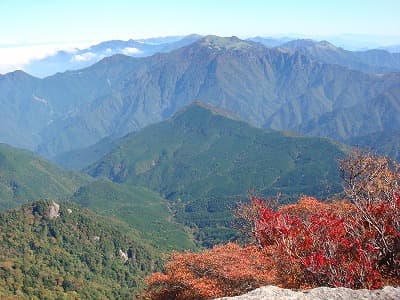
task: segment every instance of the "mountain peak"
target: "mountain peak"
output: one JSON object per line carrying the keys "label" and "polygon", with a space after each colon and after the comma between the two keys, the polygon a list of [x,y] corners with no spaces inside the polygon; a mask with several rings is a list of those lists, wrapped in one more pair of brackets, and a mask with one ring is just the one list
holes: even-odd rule
{"label": "mountain peak", "polygon": [[2,76],[6,77],[20,80],[21,79],[27,79],[25,78],[33,79],[37,79],[37,78],[27,73],[22,70],[17,70],[10,72],[3,75]]}
{"label": "mountain peak", "polygon": [[317,42],[311,39],[298,39],[287,42],[280,47],[292,49],[310,47],[315,46],[315,45]]}
{"label": "mountain peak", "polygon": [[191,113],[197,114],[200,110],[205,111],[214,115],[220,116],[231,119],[236,120],[240,120],[240,118],[236,115],[226,110],[217,107],[209,103],[205,102],[202,100],[197,100],[195,101],[176,112],[172,118],[174,120],[185,114],[193,114]]}
{"label": "mountain peak", "polygon": [[318,42],[318,44],[317,44],[320,48],[324,48],[334,50],[339,49],[336,46],[329,42],[325,40]]}
{"label": "mountain peak", "polygon": [[317,47],[321,49],[322,48],[331,50],[335,50],[339,49],[336,46],[329,42],[325,40],[319,41],[320,42],[310,39],[298,39],[296,40],[290,41],[282,45],[281,47],[286,48],[293,49],[291,50],[302,48],[310,48]]}
{"label": "mountain peak", "polygon": [[249,48],[255,45],[254,43],[247,41],[242,40],[235,36],[229,37],[221,37],[213,35],[209,35],[202,38],[198,41],[198,45],[212,49],[221,50],[231,50],[244,49]]}

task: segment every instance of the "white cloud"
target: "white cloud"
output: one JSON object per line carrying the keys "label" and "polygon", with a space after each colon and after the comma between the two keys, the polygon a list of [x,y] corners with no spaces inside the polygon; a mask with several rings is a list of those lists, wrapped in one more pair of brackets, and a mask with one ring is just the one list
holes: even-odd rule
{"label": "white cloud", "polygon": [[122,53],[126,55],[132,55],[139,54],[142,52],[138,49],[133,47],[127,47],[123,49],[122,48]]}
{"label": "white cloud", "polygon": [[20,69],[22,68],[20,66],[5,64],[0,64],[0,74],[4,74],[10,72]]}
{"label": "white cloud", "polygon": [[69,52],[76,52],[78,47],[81,48],[85,48],[90,45],[87,43],[72,43],[42,44],[20,45],[14,45],[10,44],[6,45],[3,41],[0,45],[0,73],[4,74],[5,73],[13,71],[19,69],[23,70],[25,66],[31,62],[31,61],[41,59],[54,54],[58,51],[63,50]]}
{"label": "white cloud", "polygon": [[71,59],[74,61],[80,62],[89,61],[94,59],[98,56],[95,53],[91,52],[84,52],[86,53],[76,55]]}

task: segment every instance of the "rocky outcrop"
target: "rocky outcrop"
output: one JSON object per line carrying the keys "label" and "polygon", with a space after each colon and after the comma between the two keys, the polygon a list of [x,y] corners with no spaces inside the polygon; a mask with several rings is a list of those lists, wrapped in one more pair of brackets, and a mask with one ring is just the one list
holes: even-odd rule
{"label": "rocky outcrop", "polygon": [[59,217],[59,215],[60,205],[56,203],[53,201],[51,205],[49,205],[48,212],[48,216],[50,219],[54,219],[58,217]]}
{"label": "rocky outcrop", "polygon": [[345,288],[333,288],[321,287],[309,290],[301,291],[295,291],[274,286],[266,286],[252,291],[244,295],[233,297],[228,297],[220,298],[220,300],[226,300],[230,299],[241,300],[290,300],[298,299],[311,300],[323,300],[327,299],[332,300],[358,300],[375,299],[396,300],[400,299],[400,288],[396,288],[388,286],[378,290],[368,290],[364,289],[360,290],[356,290]]}
{"label": "rocky outcrop", "polygon": [[122,251],[124,250],[119,249],[119,255],[124,262],[124,263],[128,261],[128,256],[127,252]]}

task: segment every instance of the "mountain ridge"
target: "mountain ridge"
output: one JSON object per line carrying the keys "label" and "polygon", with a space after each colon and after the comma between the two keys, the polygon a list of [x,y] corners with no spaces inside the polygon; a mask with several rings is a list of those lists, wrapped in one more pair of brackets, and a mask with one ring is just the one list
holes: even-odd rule
{"label": "mountain ridge", "polygon": [[89,298],[115,298],[117,292],[119,297],[131,297],[142,283],[143,277],[150,272],[160,268],[161,264],[160,256],[151,248],[138,238],[134,230],[126,226],[123,222],[104,217],[82,208],[71,202],[55,202],[51,200],[40,200],[6,212],[0,212],[0,237],[3,241],[0,245],[0,297],[6,299],[15,297],[49,299],[62,298],[74,299]]}
{"label": "mountain ridge", "polygon": [[[356,111],[374,101],[386,98],[385,93],[390,92],[394,101],[398,103],[400,97],[395,87],[399,81],[398,73],[382,75],[367,74],[338,65],[326,64],[296,52],[292,53],[265,47],[258,43],[245,41],[235,38],[226,38],[207,36],[196,42],[168,53],[157,54],[144,58],[132,58],[121,55],[113,56],[85,69],[58,74],[42,80],[29,80],[21,90],[16,81],[2,87],[0,82],[0,90],[10,90],[7,96],[0,94],[0,116],[2,128],[10,128],[12,132],[24,133],[24,136],[0,131],[0,140],[23,146],[51,158],[61,153],[93,145],[104,137],[116,138],[172,116],[176,111],[197,99],[207,99],[211,104],[230,111],[256,126],[282,130],[299,131],[303,134],[311,134],[344,140],[354,137],[351,130],[342,131],[341,127],[353,122],[348,116],[336,119],[326,130],[317,130],[320,123],[330,116],[341,115],[352,106]],[[203,46],[211,40],[214,44],[231,45],[227,48]],[[357,135],[370,134],[370,129],[361,127]],[[377,117],[373,122],[379,122],[382,112],[375,106]],[[19,105],[10,112],[10,101]],[[400,125],[396,118],[392,126]],[[246,47],[234,48],[237,43]],[[34,97],[47,101],[36,101]],[[370,123],[376,126],[380,123]]]}
{"label": "mountain ridge", "polygon": [[293,51],[298,51],[304,55],[328,64],[337,64],[356,70],[369,73],[381,73],[400,72],[400,53],[391,53],[383,49],[372,49],[364,51],[349,51],[334,45],[325,40],[321,41],[317,41],[309,39],[299,39],[297,40],[293,40],[279,46],[277,48]]}
{"label": "mountain ridge", "polygon": [[343,156],[346,150],[343,146],[326,139],[299,137],[271,130],[264,130],[214,112],[212,108],[195,102],[169,119],[146,127],[140,131],[124,136],[113,150],[98,161],[84,170],[95,178],[104,176],[117,183],[143,186],[156,191],[168,200],[172,206],[177,221],[194,229],[196,239],[206,246],[235,238],[235,233],[230,227],[232,209],[237,202],[246,199],[248,190],[254,190],[263,196],[274,196],[278,193],[282,193],[285,200],[295,198],[302,193],[318,196],[326,195],[327,189],[331,192],[338,192],[341,188],[339,175],[337,171],[336,159]]}
{"label": "mountain ridge", "polygon": [[78,188],[81,185],[89,183],[91,179],[83,174],[74,173],[65,171],[53,165],[49,162],[35,154],[31,153],[30,151],[17,149],[5,144],[0,144],[0,210],[15,207],[22,203],[43,198],[54,197],[65,199],[73,194]]}
{"label": "mountain ridge", "polygon": [[143,57],[150,56],[159,52],[167,52],[172,50],[189,44],[195,41],[201,37],[200,35],[193,34],[185,36],[155,39],[148,39],[136,40],[132,39],[126,40],[111,40],[102,42],[83,49],[61,50],[51,55],[38,60],[33,60],[23,67],[27,73],[33,74],[37,77],[43,78],[54,75],[57,73],[72,70],[82,69],[91,65],[106,57],[117,54],[123,54],[135,57]]}

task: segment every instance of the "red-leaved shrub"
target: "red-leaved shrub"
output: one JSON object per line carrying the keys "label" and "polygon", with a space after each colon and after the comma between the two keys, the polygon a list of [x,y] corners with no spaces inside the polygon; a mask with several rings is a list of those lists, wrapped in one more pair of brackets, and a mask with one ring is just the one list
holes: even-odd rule
{"label": "red-leaved shrub", "polygon": [[256,232],[257,238],[263,248],[269,248],[274,254],[274,263],[277,274],[277,284],[288,288],[299,288],[319,286],[340,286],[356,288],[376,288],[381,286],[381,276],[376,267],[376,251],[368,239],[361,240],[358,234],[354,234],[356,225],[352,216],[355,211],[353,207],[347,203],[335,203],[331,204],[321,203],[313,198],[302,197],[298,203],[281,207],[277,212],[267,207],[261,207],[260,216],[256,223],[257,230]]}
{"label": "red-leaved shrub", "polygon": [[164,273],[156,273],[147,278],[147,286],[141,297],[147,299],[204,299],[241,294],[265,284],[273,284],[288,288],[307,288],[319,286],[341,286],[353,288],[378,288],[385,284],[400,285],[400,165],[390,159],[376,156],[355,150],[352,155],[341,161],[340,171],[344,180],[344,200],[327,203],[318,201],[311,197],[303,197],[296,203],[277,208],[274,201],[254,197],[246,204],[239,204],[236,214],[240,221],[241,231],[245,236],[244,241],[251,244],[244,247],[231,243],[199,253],[173,253]]}

